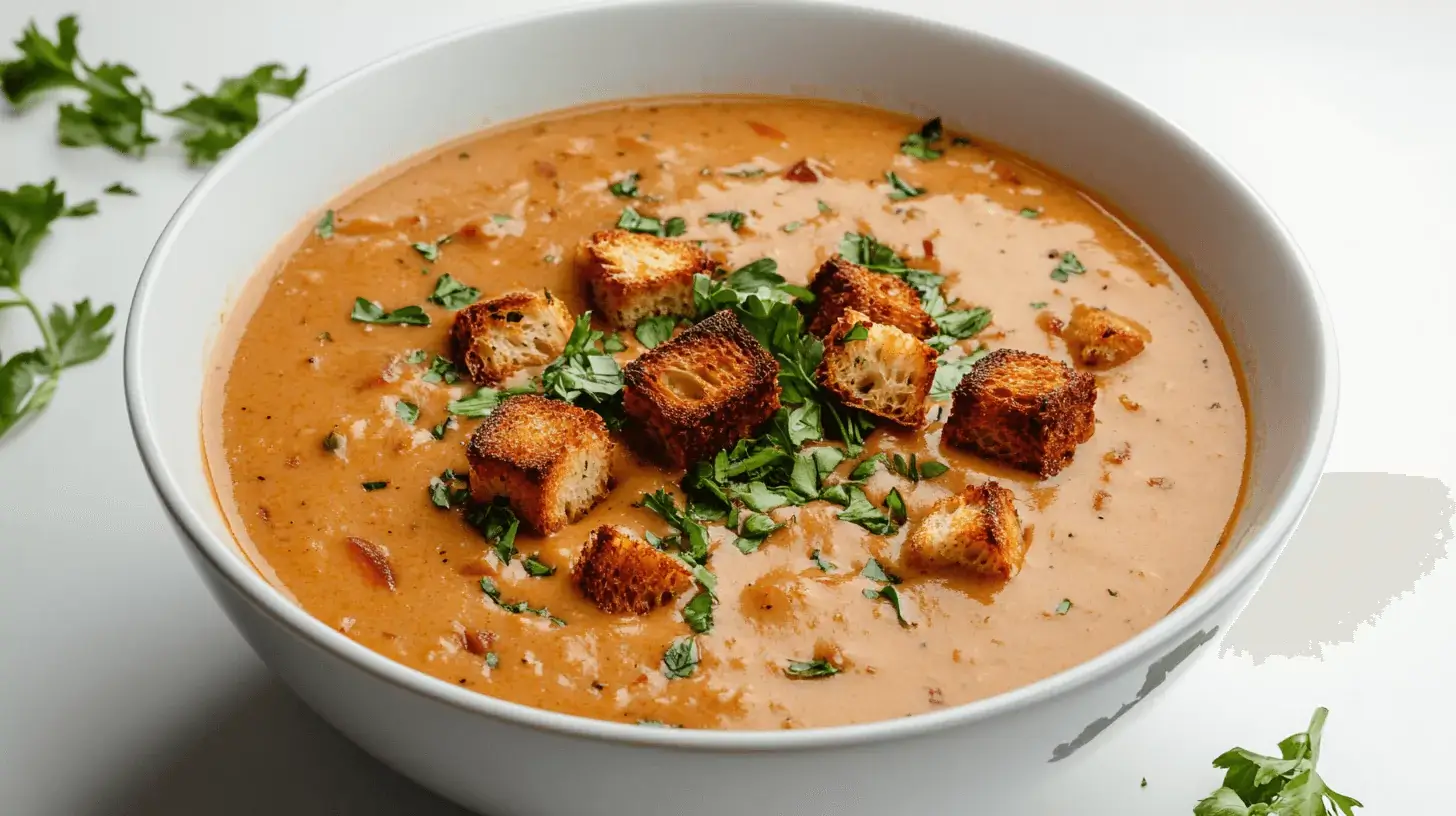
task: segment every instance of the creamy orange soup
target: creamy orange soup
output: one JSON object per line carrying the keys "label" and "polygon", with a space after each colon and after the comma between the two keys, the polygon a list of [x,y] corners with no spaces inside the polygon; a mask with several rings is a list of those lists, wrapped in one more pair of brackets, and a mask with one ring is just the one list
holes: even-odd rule
{"label": "creamy orange soup", "polygon": [[[999,148],[946,134],[938,160],[917,161],[898,147],[921,123],[880,110],[800,99],[662,99],[569,111],[505,126],[421,158],[334,207],[331,237],[310,230],[267,275],[255,310],[232,317],[232,340],[217,361],[204,427],[217,491],[242,546],[265,577],[317,618],[382,655],[462,687],[532,706],[613,721],[707,728],[795,728],[869,721],[920,713],[993,695],[1064,670],[1122,642],[1168,613],[1197,580],[1225,532],[1241,493],[1247,424],[1235,367],[1208,313],[1166,259],[1082,189]],[[683,474],[661,470],[618,443],[615,490],[585,518],[544,539],[522,530],[515,545],[558,571],[547,577],[528,576],[519,558],[506,565],[460,512],[432,505],[427,483],[446,469],[467,472],[465,443],[480,419],[462,419],[436,440],[449,401],[473,392],[471,383],[428,383],[417,351],[449,357],[450,310],[426,301],[443,272],[489,296],[520,288],[549,288],[578,312],[591,308],[573,266],[574,247],[589,233],[615,225],[624,206],[686,221],[685,240],[698,240],[726,269],[771,257],[789,282],[802,284],[848,232],[871,233],[916,267],[946,274],[945,294],[993,310],[993,324],[946,358],[986,344],[1072,360],[1054,329],[1076,303],[1109,308],[1146,326],[1153,339],[1137,359],[1097,375],[1096,433],[1064,471],[1046,480],[988,462],[939,441],[949,402],[934,405],[921,431],[878,429],[864,455],[882,451],[946,463],[950,471],[916,483],[880,467],[864,488],[877,507],[897,487],[908,508],[908,522],[886,537],[834,518],[841,508],[823,501],[771,511],[786,526],[745,555],[722,524],[709,524],[718,598],[712,631],[697,638],[700,662],[688,678],[668,678],[663,654],[690,631],[681,612],[692,591],[644,617],[604,615],[573,586],[568,567],[592,528],[608,523],[665,536],[668,525],[638,504],[645,492],[676,487]],[[1012,489],[1030,547],[1021,573],[1005,583],[955,574],[918,574],[900,564],[901,542],[935,501],[989,477]],[[421,305],[431,326],[368,325],[350,319],[356,296],[393,308]],[[858,573],[871,558],[898,574],[903,626],[889,603],[863,594],[881,586]],[[388,552],[392,589],[347,541],[359,537]],[[511,613],[482,592],[481,577],[490,577],[508,602],[523,601],[560,619]],[[794,678],[786,664],[829,659],[840,673],[819,679]],[[787,181],[782,172],[806,157],[822,171],[816,183]],[[641,176],[635,200],[612,194],[607,185],[634,172]],[[1070,250],[1087,270],[1060,282],[1051,273]],[[894,200],[887,170],[924,194]],[[705,216],[730,209],[747,214],[741,229]],[[450,236],[432,262],[411,246]],[[622,364],[643,350],[626,330]],[[396,409],[401,399],[419,406],[412,425]],[[343,449],[324,449],[331,431],[346,437]]]}

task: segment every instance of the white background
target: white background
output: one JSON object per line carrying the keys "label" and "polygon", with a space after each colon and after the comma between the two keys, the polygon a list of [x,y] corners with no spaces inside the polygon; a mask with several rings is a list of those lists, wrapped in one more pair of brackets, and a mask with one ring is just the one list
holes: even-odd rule
{"label": "white background", "polygon": [[[1024,814],[1181,814],[1219,782],[1208,761],[1234,743],[1269,752],[1321,703],[1333,709],[1321,769],[1334,786],[1365,801],[1371,814],[1447,813],[1456,713],[1456,569],[1446,557],[1456,465],[1456,386],[1452,386],[1456,257],[1449,247],[1456,210],[1456,7],[1441,1],[1204,0],[889,2],[879,4],[972,27],[1032,47],[1088,71],[1152,105],[1227,160],[1269,200],[1308,253],[1334,311],[1342,352],[1341,416],[1327,475],[1303,528],[1219,655],[1189,666],[1175,682],[1050,775],[1053,784],[1028,792]],[[119,341],[101,362],[66,373],[54,404],[41,418],[0,440],[0,812],[10,814],[457,813],[344,742],[272,679],[207,597],[170,532],[143,473],[125,422]],[[268,60],[309,67],[311,89],[415,42],[532,7],[527,1],[255,0],[236,4],[187,0],[8,0],[0,5],[0,37],[15,33],[33,16],[49,31],[60,14],[79,12],[83,55],[132,64],[163,105],[180,103],[184,81],[206,86]],[[151,244],[198,176],[170,146],[132,162],[102,149],[66,150],[54,145],[54,105],[24,113],[0,115],[0,188],[54,177],[79,200],[120,179],[139,190],[141,198],[102,197],[100,217],[61,224],[27,274],[26,291],[41,303],[87,297],[125,309]],[[10,354],[36,341],[22,313],[0,317],[0,348]]]}

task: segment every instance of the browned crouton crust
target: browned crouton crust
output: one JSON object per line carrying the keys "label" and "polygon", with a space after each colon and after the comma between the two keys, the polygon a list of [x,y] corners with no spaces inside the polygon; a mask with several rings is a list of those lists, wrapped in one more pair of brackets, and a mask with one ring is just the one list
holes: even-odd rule
{"label": "browned crouton crust", "polygon": [[582,244],[578,259],[580,272],[601,315],[618,328],[631,328],[644,318],[659,315],[691,316],[694,312],[693,280],[696,273],[710,273],[714,265],[708,255],[694,243],[616,229],[596,232]]}
{"label": "browned crouton crust", "polygon": [[1061,334],[1075,360],[1087,368],[1110,368],[1126,362],[1141,353],[1151,338],[1150,332],[1138,323],[1109,311],[1076,304],[1073,309],[1070,319]]}
{"label": "browned crouton crust", "polygon": [[547,535],[578,519],[606,496],[612,485],[611,465],[614,444],[601,417],[592,411],[535,395],[521,395],[508,399],[479,425],[466,448],[470,465],[472,498],[483,502],[500,495],[507,498],[513,510],[534,530]]}
{"label": "browned crouton crust", "polygon": [[606,613],[640,615],[670,603],[674,597],[692,587],[694,580],[692,571],[680,560],[617,527],[605,525],[594,529],[571,567],[572,579],[584,595]]}
{"label": "browned crouton crust", "polygon": [[[873,323],[868,316],[854,309],[846,309],[825,339],[824,355],[816,371],[816,378],[845,404],[859,408],[909,428],[919,427],[923,422],[928,406],[928,396],[936,371],[936,352],[924,342],[894,326]],[[864,326],[867,337],[862,340],[845,340],[846,335],[856,326]]]}
{"label": "browned crouton crust", "polygon": [[780,408],[779,365],[728,309],[714,314],[665,343],[641,355],[625,367],[624,407],[635,423],[635,434],[650,454],[672,467],[682,468],[711,456],[750,435]]}
{"label": "browned crouton crust", "polygon": [[906,561],[917,567],[930,570],[945,568],[959,569],[986,576],[1008,579],[1018,573],[1024,563],[1025,545],[1018,513],[1015,508],[1012,493],[993,480],[984,484],[967,486],[962,492],[937,502],[907,540],[904,549]]}
{"label": "browned crouton crust", "polygon": [[937,333],[935,322],[925,310],[915,289],[895,275],[873,272],[838,256],[825,260],[808,287],[816,299],[816,310],[809,326],[810,332],[821,337],[829,332],[846,309],[853,309],[863,313],[876,323],[893,326],[921,340]]}
{"label": "browned crouton crust", "polygon": [[524,368],[546,364],[557,357],[564,348],[573,326],[573,317],[562,301],[547,290],[512,292],[468,306],[456,313],[451,332],[455,358],[478,384],[490,386],[498,384]]}
{"label": "browned crouton crust", "polygon": [[1090,439],[1094,430],[1094,406],[1097,394],[1094,378],[1042,355],[1011,349],[997,349],[976,363],[955,389],[951,413],[943,432],[943,439],[987,458],[1037,474],[1042,478],[1051,477],[1072,461],[1076,446]]}

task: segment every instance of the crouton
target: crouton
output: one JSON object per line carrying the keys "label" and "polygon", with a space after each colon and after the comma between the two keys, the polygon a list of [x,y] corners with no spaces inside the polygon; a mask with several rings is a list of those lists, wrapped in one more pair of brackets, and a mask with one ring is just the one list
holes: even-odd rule
{"label": "crouton", "polygon": [[1073,309],[1070,319],[1061,334],[1075,360],[1087,368],[1110,368],[1126,362],[1141,353],[1151,338],[1150,332],[1138,323],[1109,311],[1076,304]]}
{"label": "crouton", "polygon": [[895,327],[921,340],[937,333],[936,323],[925,310],[917,290],[895,275],[873,272],[836,255],[823,263],[808,287],[816,297],[816,310],[808,328],[812,334],[823,337],[830,331],[846,309],[853,309],[865,314],[874,322]]}
{"label": "crouton", "polygon": [[512,292],[468,306],[456,313],[451,331],[455,359],[479,385],[497,385],[524,368],[546,364],[556,358],[564,348],[573,326],[574,318],[562,301],[546,290]]}
{"label": "crouton", "polygon": [[1011,349],[998,349],[977,362],[955,388],[951,412],[941,437],[951,444],[968,449],[984,457],[1037,474],[1041,478],[1051,477],[1072,461],[1076,446],[1090,439],[1094,430],[1095,378],[1042,355]]}
{"label": "crouton", "polygon": [[571,567],[572,580],[586,597],[608,614],[643,614],[670,603],[674,597],[692,587],[695,580],[691,570],[679,559],[655,548],[618,527],[604,525],[593,530]]}
{"label": "crouton", "polygon": [[625,367],[624,407],[635,423],[634,435],[651,455],[671,466],[681,468],[709,457],[750,435],[780,408],[779,365],[741,324],[733,311],[723,309],[670,340],[644,353]]}
{"label": "crouton", "polygon": [[713,263],[707,254],[693,243],[613,229],[595,233],[582,244],[578,262],[582,276],[601,315],[617,328],[630,328],[646,317],[661,315],[691,316],[694,312],[693,281],[696,273],[711,273]]}
{"label": "crouton", "polygon": [[[816,371],[816,378],[845,404],[859,408],[909,428],[921,426],[928,408],[928,395],[936,370],[936,352],[924,342],[894,326],[874,323],[865,314],[853,309],[846,309],[825,339],[824,355]],[[847,339],[855,327],[862,327],[863,339]]]}
{"label": "crouton", "polygon": [[526,524],[541,534],[549,534],[578,519],[606,496],[612,485],[611,463],[614,445],[599,414],[566,403],[533,395],[520,395],[507,400],[479,425],[467,446],[472,497],[481,502],[503,495]]}
{"label": "crouton", "polygon": [[908,563],[923,569],[960,569],[979,575],[1008,579],[1018,573],[1024,561],[1025,547],[1020,520],[1014,505],[1012,493],[993,480],[981,485],[970,485],[958,494],[940,500],[920,522],[904,544],[904,555]]}

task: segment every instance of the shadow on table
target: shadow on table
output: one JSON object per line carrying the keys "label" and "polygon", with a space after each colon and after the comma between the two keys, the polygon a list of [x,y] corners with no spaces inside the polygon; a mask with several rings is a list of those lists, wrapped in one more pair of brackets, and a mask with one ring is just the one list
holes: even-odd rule
{"label": "shadow on table", "polygon": [[1437,479],[1397,474],[1365,472],[1324,474],[1305,515],[1267,579],[1227,633],[1223,653],[1248,654],[1257,665],[1271,657],[1319,657],[1326,645],[1351,642],[1360,623],[1375,619],[1391,601],[1408,591],[1446,555],[1454,509],[1451,489]]}
{"label": "shadow on table", "polygon": [[132,816],[259,816],[318,816],[323,813],[356,816],[467,816],[464,810],[432,794],[383,765],[344,738],[310,710],[279,681],[259,671],[257,681],[246,686],[248,693],[233,701],[231,707],[214,709],[194,733],[179,734],[172,752],[147,764],[161,769],[153,779],[135,780],[130,788],[119,793],[94,815],[123,813]]}

